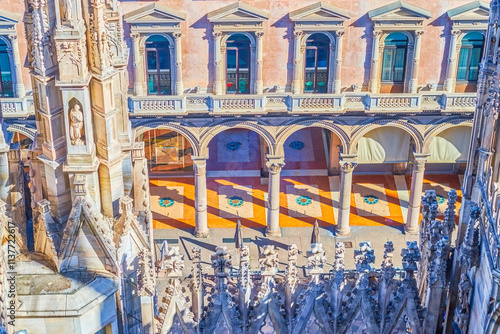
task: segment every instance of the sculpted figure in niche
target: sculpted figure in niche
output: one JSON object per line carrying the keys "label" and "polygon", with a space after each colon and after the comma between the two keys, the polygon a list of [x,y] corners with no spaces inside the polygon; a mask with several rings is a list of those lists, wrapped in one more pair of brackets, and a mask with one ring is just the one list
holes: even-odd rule
{"label": "sculpted figure in niche", "polygon": [[73,12],[73,6],[72,1],[74,0],[62,0],[63,17],[63,21],[69,22],[71,26],[73,23],[73,15],[72,10]]}
{"label": "sculpted figure in niche", "polygon": [[[85,145],[84,136],[84,132],[83,128],[84,122],[83,123],[84,118],[81,105],[78,101],[75,101],[69,112],[69,133],[72,146],[73,145]],[[69,104],[71,105],[72,100]]]}

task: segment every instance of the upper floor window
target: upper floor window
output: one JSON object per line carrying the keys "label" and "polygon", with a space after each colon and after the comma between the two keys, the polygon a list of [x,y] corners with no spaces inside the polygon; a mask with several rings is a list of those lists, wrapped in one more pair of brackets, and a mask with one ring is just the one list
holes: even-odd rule
{"label": "upper floor window", "polygon": [[14,97],[13,83],[9,53],[7,49],[7,44],[0,38],[0,97]]}
{"label": "upper floor window", "polygon": [[147,72],[147,77],[148,95],[169,95],[172,93],[171,84],[171,71],[170,60],[169,43],[167,39],[158,35],[150,36],[146,41]]}
{"label": "upper floor window", "polygon": [[329,39],[325,34],[317,33],[310,36],[306,41],[305,58],[305,69],[304,92],[307,93],[311,92],[314,93],[326,93],[328,85],[328,66],[330,43]]}
{"label": "upper floor window", "polygon": [[245,35],[239,34],[234,34],[227,39],[226,46],[226,93],[233,93],[250,94],[250,78],[251,74],[250,69],[251,60],[250,47],[250,40]]}
{"label": "upper floor window", "polygon": [[465,35],[462,40],[459,58],[457,74],[457,81],[477,81],[480,61],[481,60],[484,42],[484,37],[481,33],[477,32],[472,32]]}
{"label": "upper floor window", "polygon": [[404,34],[400,32],[396,32],[386,36],[383,54],[382,67],[382,82],[404,83],[405,67],[407,53],[408,41],[408,37]]}

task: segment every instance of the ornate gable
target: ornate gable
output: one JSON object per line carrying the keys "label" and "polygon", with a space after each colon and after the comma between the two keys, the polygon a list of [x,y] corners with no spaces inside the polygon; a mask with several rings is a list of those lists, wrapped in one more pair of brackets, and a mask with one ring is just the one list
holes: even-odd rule
{"label": "ornate gable", "polygon": [[[84,197],[78,196],[75,201],[71,212],[65,227],[58,256],[61,262],[60,271],[65,271],[69,269],[76,269],[80,267],[80,260],[88,265],[84,266],[90,270],[95,269],[99,270],[99,266],[114,273],[117,273],[117,266],[111,227],[111,222],[109,221],[96,211],[90,200]],[[89,264],[95,264],[96,268]],[[98,259],[101,263],[96,262]]]}
{"label": "ornate gable", "polygon": [[268,19],[269,15],[267,12],[256,8],[249,5],[244,4],[240,2],[237,2],[217,10],[211,12],[207,14],[207,17],[210,22],[217,23],[250,22],[254,23],[261,22]]}
{"label": "ornate gable", "polygon": [[17,15],[0,9],[0,31],[3,35],[3,33],[9,33],[7,32],[14,33],[15,31],[15,25],[20,21],[20,17]]}
{"label": "ornate gable", "polygon": [[294,11],[289,14],[290,20],[295,22],[295,30],[316,30],[320,31],[331,30],[343,30],[344,26],[344,21],[350,19],[350,15],[348,11],[331,5],[319,2]]}
{"label": "ornate gable", "polygon": [[157,31],[180,30],[180,23],[184,21],[186,17],[186,14],[171,8],[154,3],[124,15],[124,21],[131,25],[131,30],[134,32],[147,32],[148,28],[150,33],[152,27]]}
{"label": "ornate gable", "polygon": [[289,14],[290,20],[296,22],[342,22],[345,20],[350,19],[350,15],[348,11],[322,2],[318,2],[294,11]]}
{"label": "ornate gable", "polygon": [[482,1],[473,1],[473,2],[466,4],[450,10],[447,13],[452,22],[454,29],[465,30],[486,30],[488,21],[489,8],[489,4]]}
{"label": "ornate gable", "polygon": [[412,5],[406,3],[402,1],[397,1],[373,10],[368,13],[369,16],[375,24],[375,29],[383,29],[387,30],[392,29],[397,30],[401,30],[402,26],[406,29],[421,29],[424,20],[431,18],[431,13],[425,9]]}

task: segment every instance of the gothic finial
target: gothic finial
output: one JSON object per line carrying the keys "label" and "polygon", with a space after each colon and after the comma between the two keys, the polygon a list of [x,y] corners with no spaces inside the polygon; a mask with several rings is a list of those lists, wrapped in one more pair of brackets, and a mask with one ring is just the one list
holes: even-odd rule
{"label": "gothic finial", "polygon": [[476,204],[471,210],[466,232],[463,242],[460,249],[460,256],[459,260],[461,266],[467,266],[468,269],[478,264],[479,246],[479,235],[478,231],[476,227],[476,221],[479,217],[481,212],[479,207]]}
{"label": "gothic finial", "polygon": [[311,244],[321,243],[320,242],[319,227],[318,220],[316,219],[314,224],[311,239]]}
{"label": "gothic finial", "polygon": [[390,281],[394,276],[396,271],[394,267],[393,258],[394,247],[392,241],[388,241],[384,246],[384,260],[382,261],[381,270],[382,268],[383,277],[386,283],[389,283]]}
{"label": "gothic finial", "polygon": [[218,276],[227,276],[227,269],[228,269],[232,266],[231,257],[227,252],[227,248],[222,246],[217,246],[216,249],[216,253],[212,255],[211,259],[212,261],[212,266],[214,269],[215,274]]}
{"label": "gothic finial", "polygon": [[236,249],[241,249],[243,246],[243,240],[241,223],[239,219],[238,218],[236,226],[235,239],[235,245]]}
{"label": "gothic finial", "polygon": [[402,259],[403,269],[408,273],[412,273],[417,270],[417,264],[421,259],[421,255],[416,241],[407,241],[407,247],[406,249],[402,249],[401,256],[402,254]]}
{"label": "gothic finial", "polygon": [[263,251],[260,255],[259,260],[259,268],[260,266],[262,272],[266,272],[267,273],[271,272],[274,273],[277,271],[279,262],[278,258],[278,254],[274,246],[272,245],[266,245],[263,247]]}
{"label": "gothic finial", "polygon": [[360,243],[360,250],[354,250],[355,255],[354,258],[356,265],[356,269],[359,271],[371,271],[371,264],[375,263],[375,258],[374,251],[371,247],[371,242],[365,241]]}

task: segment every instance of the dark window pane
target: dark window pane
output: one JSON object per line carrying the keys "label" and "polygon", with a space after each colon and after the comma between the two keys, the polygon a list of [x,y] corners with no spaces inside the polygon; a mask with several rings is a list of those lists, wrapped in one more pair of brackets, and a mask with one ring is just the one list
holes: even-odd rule
{"label": "dark window pane", "polygon": [[12,77],[11,72],[9,56],[6,52],[0,52],[0,74],[1,86],[0,96],[10,97],[14,97]]}
{"label": "dark window pane", "polygon": [[385,49],[384,50],[383,56],[382,71],[382,81],[391,81],[392,79],[392,65],[394,54],[395,49],[391,48],[387,48]]}
{"label": "dark window pane", "polygon": [[165,49],[161,50],[157,50],[159,51],[158,55],[159,61],[159,68],[162,69],[169,69],[170,67],[169,60],[169,56],[168,49]]}
{"label": "dark window pane", "polygon": [[467,78],[467,71],[469,55],[469,48],[461,48],[459,58],[458,68],[457,75],[457,80],[466,80]]}
{"label": "dark window pane", "polygon": [[326,69],[328,65],[328,49],[324,48],[318,48],[317,59],[318,68],[322,68]]}
{"label": "dark window pane", "polygon": [[245,48],[242,48],[238,50],[238,66],[240,69],[241,70],[243,68],[248,69],[249,67],[250,53],[249,49]]}
{"label": "dark window pane", "polygon": [[233,49],[227,49],[227,68],[230,69],[236,69],[236,60],[237,50]]}
{"label": "dark window pane", "polygon": [[157,67],[156,55],[156,51],[149,51],[148,49],[147,54],[148,72],[154,70],[152,71],[156,71]]}
{"label": "dark window pane", "polygon": [[316,62],[316,49],[308,48],[306,50],[306,68],[315,68]]}
{"label": "dark window pane", "polygon": [[478,76],[479,65],[481,53],[481,48],[476,47],[471,50],[471,51],[468,80],[471,81],[476,81]]}
{"label": "dark window pane", "polygon": [[396,82],[402,82],[403,80],[404,72],[404,68],[405,54],[406,50],[402,48],[398,48],[397,50],[396,48],[396,53],[394,67],[393,81]]}

